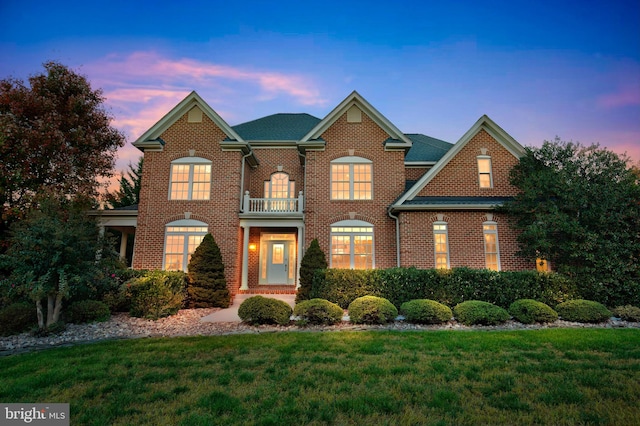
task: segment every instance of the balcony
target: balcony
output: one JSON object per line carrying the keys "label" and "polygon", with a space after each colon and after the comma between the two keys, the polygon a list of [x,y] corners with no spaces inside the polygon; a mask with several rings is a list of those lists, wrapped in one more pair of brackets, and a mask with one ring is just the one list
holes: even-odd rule
{"label": "balcony", "polygon": [[304,204],[302,191],[297,198],[251,198],[248,190],[244,193],[243,206],[243,210],[239,217],[272,218],[298,218],[302,217]]}

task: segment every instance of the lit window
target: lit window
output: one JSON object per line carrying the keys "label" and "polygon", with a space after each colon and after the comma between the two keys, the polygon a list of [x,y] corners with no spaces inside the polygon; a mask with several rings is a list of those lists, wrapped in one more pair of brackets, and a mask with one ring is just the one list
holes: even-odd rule
{"label": "lit window", "polygon": [[550,270],[549,264],[548,264],[547,260],[541,258],[537,258],[536,261],[536,270],[539,272],[549,272]]}
{"label": "lit window", "polygon": [[337,222],[331,226],[331,267],[345,269],[370,269],[374,267],[373,228],[370,223],[354,220]]}
{"label": "lit window", "polygon": [[171,172],[169,192],[169,200],[209,200],[211,189],[211,161],[203,158],[193,157],[187,157],[173,161],[171,165]]}
{"label": "lit window", "polygon": [[167,224],[165,232],[164,270],[178,270],[187,271],[188,264],[191,256],[202,241],[208,230],[208,226],[203,222],[192,220],[180,220]]}
{"label": "lit window", "polygon": [[435,261],[435,267],[438,269],[449,269],[449,252],[448,245],[447,224],[443,222],[437,222],[433,224],[434,241]]}
{"label": "lit window", "polygon": [[485,252],[485,258],[486,268],[491,270],[498,271],[500,270],[500,263],[498,239],[497,228],[497,224],[494,222],[485,222],[483,225],[484,242]]}
{"label": "lit window", "polygon": [[281,172],[273,173],[270,180],[264,182],[264,198],[270,200],[265,202],[263,207],[264,211],[296,211],[297,202],[295,192],[295,182],[290,180],[288,174]]}
{"label": "lit window", "polygon": [[482,188],[493,188],[491,158],[487,156],[477,157],[478,170],[479,176],[479,186]]}
{"label": "lit window", "polygon": [[343,157],[331,162],[331,199],[336,200],[368,200],[372,199],[372,165],[371,161],[360,157],[351,156],[349,157]]}

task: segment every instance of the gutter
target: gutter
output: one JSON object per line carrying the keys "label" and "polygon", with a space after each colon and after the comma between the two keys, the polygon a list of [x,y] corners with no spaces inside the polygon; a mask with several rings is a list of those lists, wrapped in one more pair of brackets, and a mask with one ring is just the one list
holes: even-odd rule
{"label": "gutter", "polygon": [[396,248],[397,265],[398,269],[401,265],[400,252],[400,240],[399,221],[399,217],[392,214],[392,206],[389,206],[388,211],[388,216],[395,220]]}
{"label": "gutter", "polygon": [[250,147],[249,151],[246,155],[242,156],[241,169],[240,195],[240,207],[239,209],[240,213],[244,213],[244,180],[245,168],[246,158],[254,154]]}

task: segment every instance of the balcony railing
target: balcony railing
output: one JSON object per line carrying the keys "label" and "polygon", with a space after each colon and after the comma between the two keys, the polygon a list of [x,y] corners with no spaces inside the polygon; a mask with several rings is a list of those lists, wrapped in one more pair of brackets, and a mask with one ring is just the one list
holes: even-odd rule
{"label": "balcony railing", "polygon": [[303,209],[303,195],[300,191],[298,198],[251,198],[248,190],[246,191],[244,197],[244,205],[243,207],[244,213],[265,214],[265,215],[274,214],[302,213]]}

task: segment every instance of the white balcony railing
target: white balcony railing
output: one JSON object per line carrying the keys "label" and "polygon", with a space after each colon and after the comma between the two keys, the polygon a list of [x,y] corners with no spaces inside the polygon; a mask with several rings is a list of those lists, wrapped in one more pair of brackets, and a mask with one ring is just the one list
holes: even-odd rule
{"label": "white balcony railing", "polygon": [[301,191],[297,198],[251,198],[248,190],[246,191],[244,197],[244,213],[257,213],[272,214],[295,213],[302,213],[303,207],[303,196]]}

